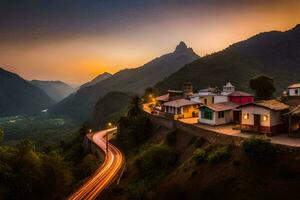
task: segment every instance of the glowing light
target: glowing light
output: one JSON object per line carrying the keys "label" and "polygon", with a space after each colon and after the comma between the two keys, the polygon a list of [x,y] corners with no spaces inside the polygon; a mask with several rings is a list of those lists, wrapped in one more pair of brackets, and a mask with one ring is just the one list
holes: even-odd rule
{"label": "glowing light", "polygon": [[244,115],[244,119],[249,119],[249,113],[245,114]]}
{"label": "glowing light", "polygon": [[263,121],[267,121],[268,120],[268,116],[266,115],[263,116]]}

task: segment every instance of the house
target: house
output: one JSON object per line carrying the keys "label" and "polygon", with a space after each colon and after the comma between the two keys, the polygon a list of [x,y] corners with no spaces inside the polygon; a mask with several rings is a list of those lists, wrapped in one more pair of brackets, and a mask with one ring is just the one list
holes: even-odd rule
{"label": "house", "polygon": [[235,92],[235,86],[234,86],[229,82],[227,83],[225,83],[227,84],[223,86],[223,90],[222,93],[223,95],[227,95],[233,92]]}
{"label": "house", "polygon": [[202,105],[200,108],[199,122],[204,124],[215,125],[220,125],[229,123],[233,122],[233,109],[235,109],[238,105],[234,103],[230,102],[223,102],[219,103],[216,103],[208,105]]}
{"label": "house", "polygon": [[293,84],[289,86],[288,87],[288,95],[291,96],[300,96],[300,83],[295,83],[297,84]]}
{"label": "house", "polygon": [[240,105],[246,104],[254,102],[254,96],[251,94],[247,94],[249,93],[239,91],[235,91],[235,92],[230,93],[228,96],[229,101]]}
{"label": "house", "polygon": [[227,102],[228,101],[228,97],[227,96],[222,94],[218,92],[216,86],[215,88],[209,87],[209,88],[201,90],[199,90],[197,94],[194,94],[194,95],[190,97],[190,100],[195,102],[203,104],[208,105],[215,103]]}
{"label": "house", "polygon": [[166,115],[176,120],[179,119],[185,118],[198,117],[199,111],[199,104],[195,102],[185,99],[177,99],[179,100],[175,100],[167,102],[163,104],[163,109]]}
{"label": "house", "polygon": [[286,128],[286,124],[283,118],[283,114],[288,112],[289,106],[277,100],[265,100],[242,105],[240,106],[241,110],[242,119],[241,120],[241,131],[254,132],[263,133],[271,136],[272,135],[281,132]]}

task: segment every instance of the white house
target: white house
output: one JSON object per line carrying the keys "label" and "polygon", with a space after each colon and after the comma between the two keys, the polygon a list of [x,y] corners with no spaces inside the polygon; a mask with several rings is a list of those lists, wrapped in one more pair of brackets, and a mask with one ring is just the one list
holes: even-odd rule
{"label": "white house", "polygon": [[227,84],[223,86],[223,90],[222,93],[227,94],[234,92],[235,92],[235,86],[233,86],[229,81]]}
{"label": "white house", "polygon": [[220,103],[216,103],[208,105],[203,105],[200,107],[199,122],[204,124],[215,125],[220,125],[229,123],[233,122],[233,109],[235,109],[238,105],[231,102],[222,102]]}
{"label": "white house", "polygon": [[300,83],[295,83],[297,84],[293,84],[288,87],[288,95],[291,96],[300,96]]}
{"label": "white house", "polygon": [[242,119],[241,120],[241,130],[243,131],[263,133],[270,135],[280,132],[285,128],[285,124],[283,120],[283,114],[288,112],[289,106],[279,101],[275,100],[263,100],[265,101],[260,101],[252,103],[247,104],[240,106]]}

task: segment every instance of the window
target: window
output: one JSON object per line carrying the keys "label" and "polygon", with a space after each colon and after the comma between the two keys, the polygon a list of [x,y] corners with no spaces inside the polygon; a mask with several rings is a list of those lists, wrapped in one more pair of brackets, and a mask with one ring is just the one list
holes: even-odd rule
{"label": "window", "polygon": [[207,99],[204,99],[204,104],[207,105]]}
{"label": "window", "polygon": [[204,119],[212,120],[213,116],[213,115],[212,111],[208,110],[203,110],[205,111],[201,112],[202,116],[200,116]]}
{"label": "window", "polygon": [[181,114],[181,108],[177,108],[177,114]]}
{"label": "window", "polygon": [[212,97],[212,103],[214,103],[214,97]]}
{"label": "window", "polygon": [[224,111],[220,111],[222,112],[218,112],[218,118],[224,118],[224,113],[225,115]]}
{"label": "window", "polygon": [[245,113],[243,117],[245,119],[249,119],[249,113]]}
{"label": "window", "polygon": [[295,89],[295,94],[298,94],[298,89]]}

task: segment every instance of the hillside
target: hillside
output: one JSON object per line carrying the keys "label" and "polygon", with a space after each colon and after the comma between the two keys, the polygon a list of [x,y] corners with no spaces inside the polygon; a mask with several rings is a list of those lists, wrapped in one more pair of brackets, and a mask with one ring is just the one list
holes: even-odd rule
{"label": "hillside", "polygon": [[24,114],[29,114],[33,113],[38,112],[43,109],[45,109],[54,104],[53,100],[45,93],[45,92],[31,84],[16,74],[9,72],[0,67],[0,117],[6,116]]}
{"label": "hillside", "polygon": [[79,87],[81,88],[93,85],[102,81],[103,81],[108,78],[112,76],[113,75],[107,72],[104,73],[99,75],[92,80],[86,83]]}
{"label": "hillside", "polygon": [[[245,150],[246,142],[239,146],[235,146],[230,140],[226,141],[218,140],[212,143],[199,136],[180,130],[170,130],[162,126],[155,125],[150,137],[143,142],[139,142],[135,146],[131,137],[136,137],[134,130],[130,130],[130,124],[126,130],[121,129],[116,139],[112,142],[124,151],[127,159],[126,168],[118,185],[112,185],[101,198],[105,200],[112,199],[118,200],[141,199],[149,199],[166,200],[170,199],[179,200],[183,199],[190,200],[207,199],[211,200],[226,199],[234,200],[271,199],[299,199],[300,197],[297,186],[300,182],[300,178],[299,174],[300,164],[297,152],[287,151],[281,151],[266,141],[259,139],[247,141],[248,147],[247,151]],[[131,147],[129,151],[125,151],[124,144],[130,143]],[[136,132],[137,136],[142,134]]]}
{"label": "hillside", "polygon": [[103,97],[98,100],[95,106],[95,107],[94,111],[90,120],[92,127],[96,128],[97,129],[101,128],[105,128],[106,123],[110,122],[115,124],[119,119],[119,118],[125,114],[126,110],[131,99],[133,95],[133,94],[129,93],[115,92],[110,92]]}
{"label": "hillside", "polygon": [[71,116],[80,119],[86,119],[92,111],[99,98],[112,91],[142,93],[144,89],[155,84],[176,71],[186,64],[191,62],[200,57],[194,53],[192,49],[187,47],[185,43],[181,42],[176,48],[174,52],[164,55],[153,60],[140,67],[131,69],[125,69],[118,72],[109,78],[105,80],[88,87],[81,88],[76,93],[71,95],[55,106],[52,110],[52,112]]}
{"label": "hillside", "polygon": [[74,88],[63,82],[59,81],[47,81],[35,80],[31,80],[30,83],[41,89],[45,91],[48,96],[52,98],[55,102],[59,102],[60,101],[74,92]]}
{"label": "hillside", "polygon": [[170,88],[179,89],[185,81],[191,81],[196,89],[201,89],[210,85],[215,85],[220,86],[229,81],[242,90],[249,90],[248,84],[250,79],[255,75],[264,74],[274,78],[277,91],[278,94],[291,83],[300,81],[300,77],[297,75],[300,71],[300,25],[286,32],[273,31],[259,34],[244,41],[232,45],[222,51],[206,56],[187,65],[156,85],[157,88],[164,91]]}

